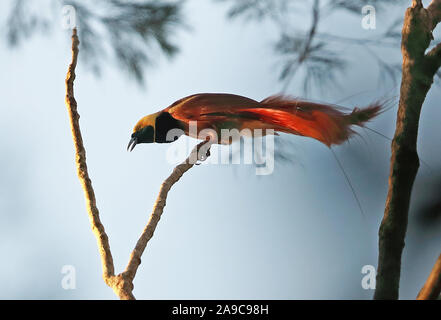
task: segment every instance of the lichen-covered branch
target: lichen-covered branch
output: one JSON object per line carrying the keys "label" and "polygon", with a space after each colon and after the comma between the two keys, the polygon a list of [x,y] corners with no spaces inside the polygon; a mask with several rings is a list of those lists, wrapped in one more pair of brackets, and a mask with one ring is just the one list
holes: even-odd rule
{"label": "lichen-covered branch", "polygon": [[420,291],[417,297],[417,300],[429,300],[438,299],[440,295],[441,291],[441,254],[437,260],[427,280],[423,287]]}
{"label": "lichen-covered branch", "polygon": [[69,67],[66,79],[66,102],[72,131],[72,135],[75,147],[76,157],[77,173],[83,189],[86,201],[86,206],[93,232],[96,237],[103,270],[103,277],[106,284],[113,289],[115,293],[120,299],[129,300],[135,299],[133,292],[133,281],[137,270],[141,262],[141,257],[148,242],[152,237],[165,206],[168,193],[171,188],[182,176],[187,171],[198,161],[204,161],[209,154],[209,144],[205,141],[197,145],[186,160],[175,168],[170,176],[165,180],[161,186],[160,191],[149,220],[130,257],[130,259],[125,271],[117,275],[114,274],[114,267],[113,260],[107,235],[103,226],[100,220],[93,187],[90,179],[88,173],[86,161],[86,152],[83,144],[79,121],[80,116],[77,111],[77,105],[74,95],[73,87],[75,78],[75,70],[77,63],[79,48],[79,40],[77,34],[77,30],[73,28],[72,43],[72,61]]}
{"label": "lichen-covered branch", "polygon": [[[417,140],[419,120],[421,109],[427,94],[433,82],[433,78],[439,67],[429,52],[426,56],[425,52],[433,38],[432,31],[434,27],[431,21],[439,21],[439,19],[433,19],[432,13],[423,7],[421,0],[414,0],[411,7],[406,10],[405,18],[402,31],[402,51],[403,59],[399,106],[395,133],[391,148],[392,152],[390,166],[389,184],[384,215],[379,232],[379,247],[378,270],[374,299],[397,299],[399,294],[399,286],[402,251],[404,247],[404,241],[407,228],[409,206],[412,188],[419,166],[419,160],[417,152]],[[433,5],[440,1],[433,1]]]}

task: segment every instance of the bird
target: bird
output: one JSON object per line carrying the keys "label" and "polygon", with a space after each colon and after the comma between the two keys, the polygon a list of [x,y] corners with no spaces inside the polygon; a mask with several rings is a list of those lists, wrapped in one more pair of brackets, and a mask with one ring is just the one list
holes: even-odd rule
{"label": "bird", "polygon": [[[161,111],[145,116],[138,121],[133,130],[127,149],[131,151],[140,143],[170,143],[178,139],[183,134],[197,138],[202,130],[213,130],[219,138],[223,129],[236,129],[240,131],[244,129],[274,130],[274,134],[278,136],[278,132],[313,138],[329,147],[343,143],[356,133],[352,127],[356,126],[363,127],[365,123],[377,116],[382,110],[382,105],[379,101],[363,108],[354,108],[350,113],[337,105],[313,102],[279,94],[268,97],[260,102],[240,95],[225,93],[198,93],[180,99]],[[191,122],[197,123],[197,132],[191,130]],[[171,138],[166,135],[172,130],[178,133]],[[216,141],[213,143],[228,144],[233,141]]]}

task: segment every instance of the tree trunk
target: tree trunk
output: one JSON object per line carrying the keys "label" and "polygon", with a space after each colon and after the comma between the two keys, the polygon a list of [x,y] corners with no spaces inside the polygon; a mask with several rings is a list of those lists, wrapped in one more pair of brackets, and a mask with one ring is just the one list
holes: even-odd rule
{"label": "tree trunk", "polygon": [[[434,76],[439,67],[439,59],[433,59],[433,52],[425,54],[432,38],[432,20],[429,9],[424,9],[421,2],[414,0],[412,6],[406,11],[402,34],[402,51],[403,59],[399,106],[395,133],[391,147],[392,151],[389,180],[389,186],[384,215],[379,231],[379,255],[375,299],[397,299],[399,294],[399,287],[401,260],[407,226],[409,206],[412,188],[419,166],[419,160],[417,152],[417,143],[418,127],[421,109],[428,91],[432,85]],[[436,52],[435,56],[440,54]]]}

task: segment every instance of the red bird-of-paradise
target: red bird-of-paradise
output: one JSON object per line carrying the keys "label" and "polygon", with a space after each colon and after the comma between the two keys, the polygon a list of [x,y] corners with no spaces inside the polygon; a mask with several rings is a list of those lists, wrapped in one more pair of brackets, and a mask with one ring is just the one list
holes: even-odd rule
{"label": "red bird-of-paradise", "polygon": [[[130,151],[139,143],[168,143],[176,140],[176,136],[172,139],[168,139],[167,134],[171,130],[176,129],[183,134],[199,138],[199,132],[205,129],[214,130],[220,138],[222,129],[236,129],[240,131],[247,128],[252,132],[256,129],[264,130],[273,129],[276,133],[280,132],[308,137],[318,140],[329,147],[340,144],[348,140],[355,132],[351,127],[356,126],[362,126],[381,112],[382,104],[376,103],[361,109],[355,108],[350,112],[345,112],[340,108],[334,105],[311,102],[280,95],[271,96],[259,102],[249,98],[233,94],[217,93],[199,93],[180,99],[161,111],[146,116],[139,120],[135,126],[128,147]],[[197,133],[190,130],[191,122],[197,122]],[[221,140],[216,143],[226,143]]]}

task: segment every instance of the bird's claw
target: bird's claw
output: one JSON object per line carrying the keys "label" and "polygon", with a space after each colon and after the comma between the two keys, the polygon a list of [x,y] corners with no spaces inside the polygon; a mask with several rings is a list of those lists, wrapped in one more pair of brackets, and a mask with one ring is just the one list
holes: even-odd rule
{"label": "bird's claw", "polygon": [[197,160],[198,160],[195,164],[195,165],[199,165],[204,161],[211,155],[210,150],[210,148],[208,148],[205,152],[205,154],[203,154],[203,150],[198,150],[198,156]]}
{"label": "bird's claw", "polygon": [[210,150],[208,149],[205,154],[206,155],[201,154],[199,155],[198,160],[203,161],[205,161],[211,154],[210,155]]}

